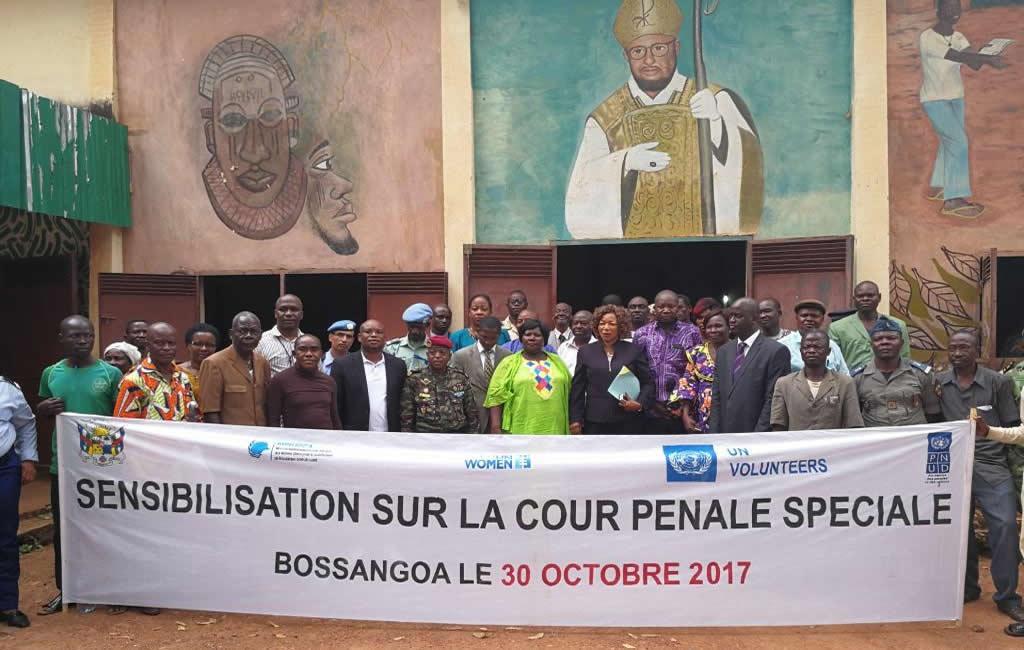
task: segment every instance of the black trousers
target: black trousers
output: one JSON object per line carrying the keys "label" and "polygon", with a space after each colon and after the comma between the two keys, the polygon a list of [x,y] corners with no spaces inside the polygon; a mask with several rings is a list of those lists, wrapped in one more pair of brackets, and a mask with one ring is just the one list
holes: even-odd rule
{"label": "black trousers", "polygon": [[682,435],[686,433],[681,419],[677,418],[668,418],[644,417],[644,429],[643,433],[650,435]]}
{"label": "black trousers", "polygon": [[18,609],[20,567],[19,548],[17,542],[17,532],[19,524],[19,501],[21,490],[21,467],[19,455],[12,449],[0,458],[0,611],[14,610]]}
{"label": "black trousers", "polygon": [[53,531],[54,531],[52,544],[54,552],[54,567],[55,583],[58,590],[62,590],[62,572],[61,567],[62,563],[61,548],[60,521],[59,490],[59,483],[57,475],[51,473],[51,483],[50,494],[53,519]]}
{"label": "black trousers", "polygon": [[640,435],[644,433],[644,422],[642,418],[630,418],[630,419],[613,422],[601,422],[585,421],[583,431],[583,435]]}

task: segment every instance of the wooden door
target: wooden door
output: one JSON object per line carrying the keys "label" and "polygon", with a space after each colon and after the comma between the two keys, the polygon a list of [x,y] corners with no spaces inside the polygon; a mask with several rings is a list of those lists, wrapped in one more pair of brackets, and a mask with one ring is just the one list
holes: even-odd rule
{"label": "wooden door", "polygon": [[406,308],[415,303],[425,303],[432,307],[447,300],[447,274],[443,272],[423,272],[421,273],[372,273],[367,275],[366,282],[367,301],[366,305],[367,317],[378,320],[384,325],[386,336],[392,338],[403,336],[407,331],[402,319],[402,315]]}
{"label": "wooden door", "polygon": [[163,321],[172,325],[178,332],[177,360],[185,360],[184,333],[201,318],[197,276],[187,275],[163,275],[100,273],[99,278],[99,329],[98,333],[101,349],[112,342],[122,340],[126,323],[131,320],[144,320],[150,323]]}
{"label": "wooden door", "polygon": [[500,319],[507,318],[506,299],[511,291],[518,289],[526,293],[530,310],[535,311],[544,322],[550,324],[556,295],[557,248],[550,246],[499,246],[471,245],[464,248],[466,277],[465,288],[466,304],[462,305],[465,321],[468,322],[468,301],[471,296],[478,293],[486,293],[491,297],[494,308],[494,315]]}
{"label": "wooden door", "polygon": [[[783,327],[796,330],[796,320],[793,307],[801,299],[815,299],[823,301],[830,312],[848,308],[852,299],[852,236],[765,240],[752,242],[750,266],[751,280],[748,293],[759,300],[774,296],[782,305]],[[877,282],[884,282],[886,278],[877,278]]]}

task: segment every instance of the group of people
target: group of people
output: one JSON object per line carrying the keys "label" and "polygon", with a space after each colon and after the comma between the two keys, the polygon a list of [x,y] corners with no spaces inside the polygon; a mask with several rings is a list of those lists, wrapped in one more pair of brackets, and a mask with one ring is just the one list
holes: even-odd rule
{"label": "group of people", "polygon": [[[283,294],[274,305],[275,325],[265,332],[257,315],[244,311],[234,316],[223,350],[218,329],[200,322],[183,334],[187,360],[176,362],[179,334],[169,323],[128,322],[123,340],[106,346],[102,360],[93,357],[95,334],[90,320],[71,315],[59,325],[64,357],[43,371],[35,414],[46,419],[62,412],[131,418],[235,425],[396,432],[583,435],[725,433],[908,425],[967,418],[972,407],[991,406],[980,411],[993,439],[978,439],[972,493],[989,523],[996,605],[1015,620],[1024,621],[1017,592],[1016,498],[1002,440],[1021,440],[1020,417],[1011,380],[978,364],[978,334],[965,329],[950,336],[950,369],[940,373],[910,359],[906,324],[878,313],[880,291],[874,282],[861,282],[854,290],[855,312],[826,325],[827,305],[816,299],[800,300],[794,307],[798,330],[781,328],[782,307],[776,299],[742,298],[725,307],[709,297],[695,302],[674,290],[662,290],[654,298],[606,296],[593,311],[554,304],[551,330],[530,309],[526,293],[514,290],[506,299],[507,318],[497,319],[489,295],[473,295],[468,302],[468,326],[451,333],[452,308],[416,303],[404,311],[405,335],[389,340],[380,320],[339,320],[327,327],[327,351],[318,336],[300,330],[304,310],[300,297]],[[0,622],[27,626],[28,619],[17,608],[17,490],[35,476],[36,446],[35,417],[16,384],[0,381],[0,488],[5,496],[0,514]],[[51,466],[56,586],[61,589],[57,446],[54,439]],[[979,598],[977,548],[971,536],[964,600]],[[60,592],[39,613],[45,615],[62,609]]]}

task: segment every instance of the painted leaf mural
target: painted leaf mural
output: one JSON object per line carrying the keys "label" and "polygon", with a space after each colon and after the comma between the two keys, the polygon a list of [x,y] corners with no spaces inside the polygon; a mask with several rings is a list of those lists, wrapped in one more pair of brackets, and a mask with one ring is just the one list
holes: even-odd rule
{"label": "painted leaf mural", "polygon": [[982,268],[981,259],[971,254],[953,251],[943,245],[941,249],[943,253],[953,269],[961,275],[968,279],[980,284],[983,283]]}
{"label": "painted leaf mural", "polygon": [[920,350],[938,350],[942,349],[940,345],[929,333],[914,325],[908,325],[908,332],[912,348]]}
{"label": "painted leaf mural", "polygon": [[948,283],[925,279],[916,268],[911,269],[919,283],[923,300],[928,307],[938,312],[964,318],[970,318],[955,290]]}
{"label": "painted leaf mural", "polygon": [[909,305],[912,295],[912,287],[910,282],[898,268],[894,260],[890,266],[890,296],[892,308],[904,316],[908,314]]}

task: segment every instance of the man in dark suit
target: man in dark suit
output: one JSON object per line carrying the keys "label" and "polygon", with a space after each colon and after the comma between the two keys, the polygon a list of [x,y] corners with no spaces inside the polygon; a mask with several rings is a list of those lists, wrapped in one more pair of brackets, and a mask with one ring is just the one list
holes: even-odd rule
{"label": "man in dark suit", "polygon": [[489,410],[483,407],[491,375],[501,360],[512,354],[508,350],[496,345],[501,331],[501,322],[493,317],[484,317],[477,326],[478,339],[475,344],[457,351],[452,356],[450,365],[460,370],[468,376],[475,401],[480,412],[480,422],[479,433],[487,433],[489,429]]}
{"label": "man in dark suit", "polygon": [[790,372],[790,354],[788,348],[762,335],[757,324],[758,310],[756,301],[746,297],[735,302],[729,310],[728,320],[733,339],[717,351],[715,374],[712,390],[712,405],[709,420],[709,433],[730,433],[770,431],[771,402],[776,380]]}
{"label": "man in dark suit", "polygon": [[386,339],[383,326],[378,320],[369,319],[360,326],[358,337],[361,347],[360,354],[349,354],[334,363],[330,373],[338,388],[338,409],[344,430],[394,432],[401,431],[400,418],[400,400],[407,373],[406,364],[401,360],[383,352]]}

